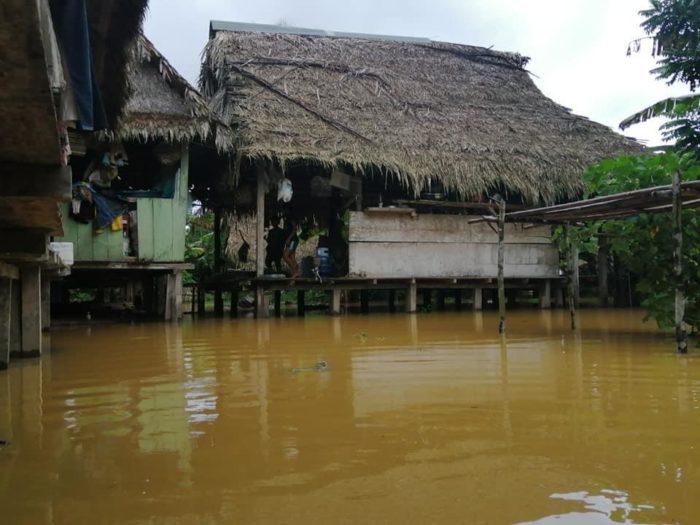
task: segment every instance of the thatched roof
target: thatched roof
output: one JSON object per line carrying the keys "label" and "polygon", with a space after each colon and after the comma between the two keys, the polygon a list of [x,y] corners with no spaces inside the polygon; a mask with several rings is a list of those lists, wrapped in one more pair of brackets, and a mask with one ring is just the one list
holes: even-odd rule
{"label": "thatched roof", "polygon": [[334,165],[349,165],[362,174],[379,168],[397,177],[418,192],[432,176],[467,199],[501,187],[520,194],[528,201],[550,203],[563,198],[573,198],[582,190],[581,173],[590,164],[605,158],[641,151],[641,146],[602,125],[576,115],[541,94],[525,68],[528,59],[517,54],[493,51],[483,48],[430,41],[315,32],[270,26],[240,25],[214,22],[205,55],[200,82],[204,96],[210,97],[214,109],[236,128],[236,147],[242,156],[274,159],[282,164],[302,160]]}
{"label": "thatched roof", "polygon": [[190,85],[164,57],[145,36],[140,35],[133,45],[129,67],[129,81],[132,91],[123,115],[114,131],[108,135],[123,140],[135,140],[143,142],[150,140],[163,140],[167,142],[185,142],[213,140],[224,149],[231,143],[230,130],[218,120],[198,91]]}

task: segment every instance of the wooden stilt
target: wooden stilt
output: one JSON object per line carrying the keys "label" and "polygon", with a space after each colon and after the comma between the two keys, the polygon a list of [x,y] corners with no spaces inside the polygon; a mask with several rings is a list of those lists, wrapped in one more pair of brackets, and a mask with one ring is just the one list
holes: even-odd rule
{"label": "wooden stilt", "polygon": [[677,171],[673,173],[672,190],[673,240],[674,238],[673,264],[675,287],[675,306],[674,310],[675,332],[678,353],[684,354],[687,353],[687,337],[684,320],[685,312],[685,287],[683,275],[682,247],[683,243],[682,214],[682,203],[680,198],[681,178],[681,173]]}
{"label": "wooden stilt", "polygon": [[267,318],[269,314],[268,309],[268,303],[265,296],[264,289],[262,286],[258,285],[255,289],[255,306],[256,318],[261,319]]}
{"label": "wooden stilt", "polygon": [[331,314],[336,316],[341,314],[341,296],[342,290],[334,287],[331,291]]}
{"label": "wooden stilt", "polygon": [[240,293],[240,289],[238,285],[234,285],[231,291],[230,314],[231,317],[236,318],[238,317],[238,306]]}
{"label": "wooden stilt", "polygon": [[444,311],[445,309],[445,291],[441,289],[437,291],[437,307],[438,311]]}
{"label": "wooden stilt", "polygon": [[423,289],[422,292],[422,305],[424,309],[425,310],[426,310],[431,306],[432,302],[432,290],[427,289]]}
{"label": "wooden stilt", "polygon": [[22,267],[21,274],[21,320],[22,342],[21,357],[37,357],[41,355],[42,346],[41,319],[41,272],[39,266]]}
{"label": "wooden stilt", "polygon": [[199,316],[203,316],[206,312],[206,289],[204,285],[198,284],[197,287],[197,312]]}
{"label": "wooden stilt", "polygon": [[597,268],[598,280],[598,291],[599,305],[602,307],[608,307],[608,263],[609,253],[608,240],[605,235],[599,235],[598,240]]}
{"label": "wooden stilt", "polygon": [[578,324],[576,309],[576,291],[575,280],[577,273],[575,269],[578,264],[578,251],[574,247],[568,225],[564,227],[568,262],[567,263],[567,275],[568,297],[569,310],[570,314],[571,329],[576,331]]}
{"label": "wooden stilt", "polygon": [[462,290],[457,288],[454,292],[455,307],[458,312],[462,309]]}
{"label": "wooden stilt", "polygon": [[[214,269],[217,274],[223,271],[223,264],[221,230],[221,208],[216,207],[214,211]],[[224,308],[223,299],[223,292],[221,287],[217,285],[214,291],[214,310],[217,317],[223,317]]]}
{"label": "wooden stilt", "polygon": [[394,313],[396,310],[396,290],[392,290],[394,289],[388,291],[388,306],[389,312]]}
{"label": "wooden stilt", "polygon": [[3,277],[0,281],[0,370],[8,369],[10,358],[11,323],[12,319],[11,315],[12,303],[12,288],[13,284],[11,279]]}
{"label": "wooden stilt", "polygon": [[475,311],[481,311],[483,308],[483,292],[482,288],[478,287],[473,289],[473,294],[472,309]]}
{"label": "wooden stilt", "polygon": [[407,313],[415,313],[417,310],[417,287],[415,279],[412,279],[409,284],[406,290],[405,309]]}
{"label": "wooden stilt", "polygon": [[277,318],[281,317],[281,300],[282,292],[278,290],[274,291],[274,314]]}
{"label": "wooden stilt", "polygon": [[305,291],[303,290],[298,290],[297,295],[297,315],[300,317],[304,317],[305,313]]}
{"label": "wooden stilt", "polygon": [[361,308],[361,313],[365,314],[369,313],[369,294],[367,290],[361,290],[360,294]]}
{"label": "wooden stilt", "polygon": [[506,331],[506,304],[505,291],[504,270],[505,248],[504,244],[505,232],[505,224],[506,204],[504,198],[499,198],[498,202],[498,297],[499,319],[498,331],[500,335],[505,335]]}
{"label": "wooden stilt", "polygon": [[551,308],[551,282],[549,279],[545,279],[543,283],[540,284],[539,291],[539,307],[542,309],[547,309]]}

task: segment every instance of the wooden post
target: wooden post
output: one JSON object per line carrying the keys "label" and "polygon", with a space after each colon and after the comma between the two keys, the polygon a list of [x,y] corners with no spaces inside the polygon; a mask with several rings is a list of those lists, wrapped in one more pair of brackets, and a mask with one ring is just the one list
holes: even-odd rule
{"label": "wooden post", "polygon": [[426,312],[431,305],[432,301],[432,290],[428,289],[423,289],[422,294],[422,306]]}
{"label": "wooden post", "polygon": [[303,317],[305,314],[305,291],[303,290],[298,290],[297,295],[297,313],[299,317]]}
{"label": "wooden post", "polygon": [[232,287],[231,291],[230,306],[230,316],[234,318],[238,317],[239,290],[239,285],[237,284]]}
{"label": "wooden post", "polygon": [[598,276],[598,287],[599,305],[602,307],[608,307],[608,267],[609,249],[607,236],[602,234],[598,236],[597,272]]}
{"label": "wooden post", "polygon": [[[221,231],[221,208],[217,206],[214,210],[214,270],[217,275],[223,271],[223,265]],[[223,317],[224,308],[222,291],[221,287],[217,284],[214,290],[214,308],[216,316]]]}
{"label": "wooden post", "polygon": [[504,198],[499,198],[498,203],[498,293],[499,323],[498,328],[499,334],[504,335],[506,332],[506,309],[505,286],[504,273],[505,245],[504,241],[505,233],[505,224],[506,204]]}
{"label": "wooden post", "polygon": [[444,311],[445,309],[445,292],[442,288],[437,291],[437,310],[440,311]]}
{"label": "wooden post", "polygon": [[202,284],[198,284],[196,289],[197,291],[197,314],[202,317],[206,312],[206,287]]}
{"label": "wooden post", "polygon": [[12,284],[11,295],[11,314],[10,337],[10,358],[17,358],[21,357],[22,341],[21,318],[21,284],[19,280],[14,280]]}
{"label": "wooden post", "polygon": [[473,288],[473,296],[472,309],[475,311],[481,311],[483,308],[483,289],[479,287]]}
{"label": "wooden post", "polygon": [[282,292],[279,290],[275,290],[274,293],[274,314],[277,318],[281,317],[281,296]]}
{"label": "wooden post", "polygon": [[406,290],[405,307],[407,313],[415,313],[417,310],[417,285],[415,279],[411,279],[411,280]]}
{"label": "wooden post", "polygon": [[50,281],[46,275],[42,275],[41,288],[41,307],[42,331],[46,331],[50,330],[51,324],[50,310],[51,306],[50,285],[51,285]]}
{"label": "wooden post", "polygon": [[361,309],[361,313],[366,314],[369,312],[369,297],[368,290],[361,290],[360,293]]}
{"label": "wooden post", "polygon": [[8,369],[10,358],[11,323],[12,319],[11,313],[12,305],[12,280],[8,278],[2,278],[0,281],[0,370]]}
{"label": "wooden post", "polygon": [[21,269],[21,326],[22,340],[21,357],[25,358],[30,357],[37,357],[41,355],[42,346],[41,319],[41,272],[39,266],[28,266]]}
{"label": "wooden post", "polygon": [[685,312],[685,288],[683,276],[682,251],[683,240],[682,219],[682,204],[680,196],[681,184],[681,173],[677,171],[673,173],[672,190],[673,240],[674,238],[673,264],[675,287],[675,310],[674,308],[675,333],[678,353],[684,354],[687,353],[687,337],[684,318]]}
{"label": "wooden post", "polygon": [[268,309],[268,304],[267,300],[265,296],[264,289],[262,285],[258,284],[255,289],[255,306],[256,318],[260,319],[267,318],[269,314]]}
{"label": "wooden post", "polygon": [[174,271],[174,272],[166,275],[165,308],[164,317],[166,321],[179,321],[182,317],[182,271]]}
{"label": "wooden post", "polygon": [[341,296],[342,290],[334,287],[331,291],[331,315],[337,316],[341,314]]}
{"label": "wooden post", "polygon": [[396,310],[396,290],[392,289],[388,291],[388,306],[389,312],[394,313]]}
{"label": "wooden post", "polygon": [[539,291],[539,305],[540,309],[547,309],[551,308],[551,282],[549,279],[545,279],[543,283],[540,284]]}
{"label": "wooden post", "polygon": [[563,287],[559,284],[558,283],[555,287],[555,304],[557,308],[563,308],[564,306],[564,302]]}
{"label": "wooden post", "polygon": [[[259,279],[264,275],[265,265],[265,242],[264,238],[265,226],[265,196],[267,191],[266,174],[265,170],[260,166],[258,166],[257,173],[256,223],[256,275]],[[263,290],[260,284],[256,284],[256,310],[259,317],[267,317],[267,312]]]}
{"label": "wooden post", "polygon": [[568,262],[567,263],[567,274],[568,300],[571,324],[571,329],[576,330],[578,323],[576,311],[576,287],[574,281],[577,275],[575,268],[578,264],[578,251],[574,248],[568,225],[567,224],[564,228]]}
{"label": "wooden post", "polygon": [[457,311],[461,311],[462,307],[462,290],[457,288],[454,292],[455,307]]}

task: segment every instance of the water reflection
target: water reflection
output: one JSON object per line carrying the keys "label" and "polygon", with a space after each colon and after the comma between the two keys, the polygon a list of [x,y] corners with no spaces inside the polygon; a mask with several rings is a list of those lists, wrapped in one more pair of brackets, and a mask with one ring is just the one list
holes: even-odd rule
{"label": "water reflection", "polygon": [[[211,320],[180,325],[125,325],[59,329],[52,333],[52,356],[18,363],[0,377],[0,438],[12,443],[0,451],[0,504],[13,523],[43,524],[93,522],[96,516],[109,516],[123,523],[356,523],[360,522],[413,523],[690,523],[700,520],[700,455],[695,445],[700,437],[700,360],[674,356],[672,344],[638,321],[640,313],[583,311],[581,331],[570,332],[566,312],[530,311],[510,315],[508,340],[495,337],[497,318],[492,313],[221,321]],[[326,371],[307,370],[321,360],[330,364]],[[629,494],[606,491],[604,487],[626,487]]]}

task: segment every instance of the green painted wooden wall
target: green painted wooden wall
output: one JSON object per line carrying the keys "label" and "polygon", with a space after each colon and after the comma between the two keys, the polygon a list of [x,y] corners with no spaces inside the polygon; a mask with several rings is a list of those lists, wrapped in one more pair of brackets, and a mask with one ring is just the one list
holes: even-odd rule
{"label": "green painted wooden wall", "polygon": [[174,198],[136,198],[138,227],[138,253],[137,257],[123,255],[123,240],[121,231],[113,232],[107,229],[100,234],[95,234],[93,224],[80,224],[69,217],[69,204],[63,204],[61,209],[64,232],[64,236],[55,240],[63,242],[72,242],[74,246],[74,257],[76,262],[100,261],[101,262],[134,260],[164,262],[184,262],[186,216],[188,203],[188,150],[184,148],[180,169],[176,177]]}

